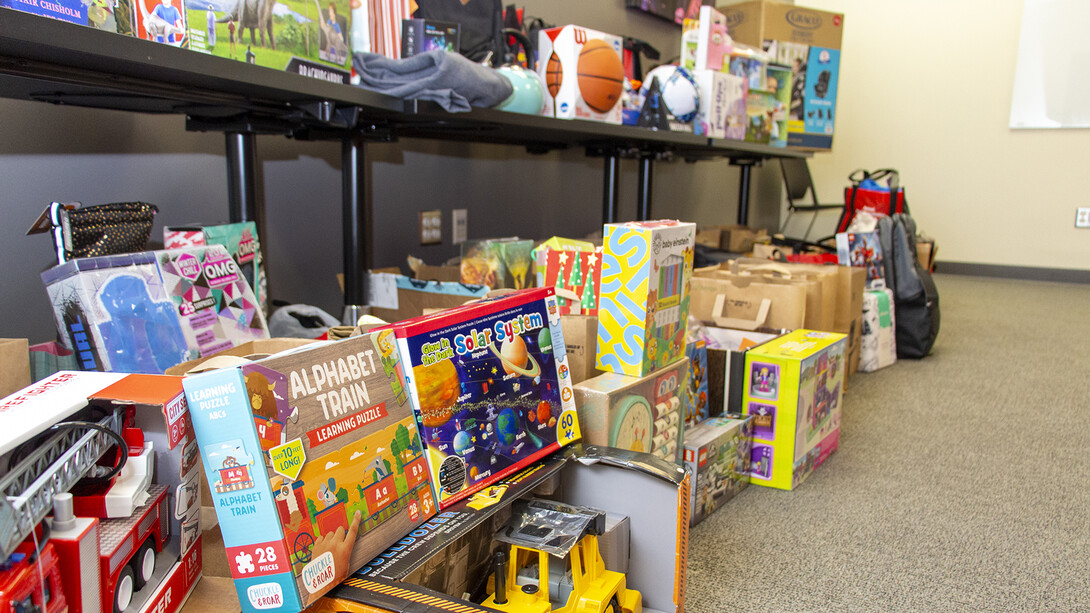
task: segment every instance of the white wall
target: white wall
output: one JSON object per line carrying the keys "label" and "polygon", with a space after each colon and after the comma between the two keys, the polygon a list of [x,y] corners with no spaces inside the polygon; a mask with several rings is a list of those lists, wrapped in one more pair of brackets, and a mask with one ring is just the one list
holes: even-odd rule
{"label": "white wall", "polygon": [[852,169],[890,166],[899,169],[914,217],[922,230],[939,240],[939,260],[968,263],[1090,270],[1090,230],[1074,229],[1075,207],[1090,206],[1086,175],[1090,159],[1090,130],[1010,130],[1008,124],[1023,0],[800,0],[797,4],[846,14],[834,151],[815,155],[810,165],[820,199],[837,203]]}

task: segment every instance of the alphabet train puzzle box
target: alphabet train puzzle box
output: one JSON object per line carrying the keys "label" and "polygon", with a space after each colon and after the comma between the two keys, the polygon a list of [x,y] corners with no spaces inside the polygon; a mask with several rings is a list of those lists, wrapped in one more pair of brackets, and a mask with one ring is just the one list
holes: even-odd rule
{"label": "alphabet train puzzle box", "polygon": [[401,379],[401,364],[390,329],[333,342],[312,344],[240,366],[187,376],[183,384],[242,610],[299,611],[433,514],[435,508],[421,443]]}
{"label": "alphabet train puzzle box", "polygon": [[470,495],[580,437],[571,384],[571,376],[561,330],[559,313],[554,287],[530,289],[394,324],[398,347],[406,363],[405,376],[418,421],[440,510]]}

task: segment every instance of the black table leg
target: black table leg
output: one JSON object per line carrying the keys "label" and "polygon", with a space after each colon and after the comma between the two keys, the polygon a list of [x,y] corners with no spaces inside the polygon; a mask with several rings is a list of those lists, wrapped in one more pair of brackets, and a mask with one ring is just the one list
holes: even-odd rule
{"label": "black table leg", "polygon": [[617,222],[620,180],[620,157],[615,151],[604,155],[604,181],[603,204],[603,224],[613,223]]}
{"label": "black table leg", "polygon": [[[253,133],[227,132],[225,136],[226,144],[227,174],[230,221],[234,223],[245,221],[258,221],[259,214],[256,202],[254,168],[256,138]],[[263,228],[258,225],[259,237]]]}
{"label": "black table leg", "polygon": [[372,267],[370,232],[372,224],[372,211],[365,190],[365,143],[362,137],[354,136],[343,139],[342,146],[343,249],[344,295],[345,304],[342,323],[353,326],[364,313],[363,307],[366,303],[368,269]]}
{"label": "black table leg", "polygon": [[737,222],[740,225],[748,225],[749,203],[749,199],[752,168],[760,163],[758,160],[741,158],[739,159],[732,159],[730,163],[740,168]]}
{"label": "black table leg", "polygon": [[649,155],[641,155],[639,159],[638,179],[637,212],[637,221],[645,221],[651,219],[651,205],[652,185],[653,163],[653,156]]}

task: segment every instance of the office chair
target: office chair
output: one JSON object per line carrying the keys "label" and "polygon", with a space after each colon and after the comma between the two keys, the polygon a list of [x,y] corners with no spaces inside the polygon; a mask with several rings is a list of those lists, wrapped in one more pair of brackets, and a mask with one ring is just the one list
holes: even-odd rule
{"label": "office chair", "polygon": [[[802,241],[809,241],[809,236],[820,212],[826,210],[836,210],[841,211],[845,208],[843,204],[819,204],[806,159],[780,158],[779,160],[785,185],[788,202],[788,213],[780,228],[782,234],[794,212],[807,212],[812,213],[811,220],[803,237]],[[809,191],[812,204],[805,204],[801,201],[806,195]]]}

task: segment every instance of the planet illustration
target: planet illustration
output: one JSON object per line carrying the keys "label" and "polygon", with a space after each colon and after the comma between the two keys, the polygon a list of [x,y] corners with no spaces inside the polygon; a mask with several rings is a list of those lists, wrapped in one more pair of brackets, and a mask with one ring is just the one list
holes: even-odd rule
{"label": "planet illustration", "polygon": [[538,345],[542,353],[552,353],[551,329],[545,326],[539,333],[538,338]]}
{"label": "planet illustration", "polygon": [[505,408],[499,413],[496,423],[498,436],[505,444],[509,445],[513,444],[520,429],[518,419],[514,411],[510,408]]}
{"label": "planet illustration", "polygon": [[416,381],[423,426],[433,428],[444,425],[450,418],[452,413],[450,409],[455,405],[461,388],[457,371],[451,360],[442,360],[428,366],[414,366],[413,371]]}
{"label": "planet illustration", "polygon": [[469,450],[472,445],[470,435],[465,431],[459,431],[455,436],[453,440],[453,447],[456,453],[463,456]]}
{"label": "planet illustration", "polygon": [[536,414],[537,421],[541,423],[548,423],[549,419],[551,416],[551,405],[545,401],[541,401],[537,407]]}
{"label": "planet illustration", "polygon": [[490,347],[492,351],[502,362],[504,371],[508,374],[517,374],[522,376],[535,377],[541,374],[540,366],[528,351],[525,342],[521,337],[516,335],[508,338],[502,342],[498,351],[493,343]]}

